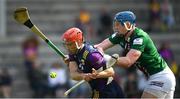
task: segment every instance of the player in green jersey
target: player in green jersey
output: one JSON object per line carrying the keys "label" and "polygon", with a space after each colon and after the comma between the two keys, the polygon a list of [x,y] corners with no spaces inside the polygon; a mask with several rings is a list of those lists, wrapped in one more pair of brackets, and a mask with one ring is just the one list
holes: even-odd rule
{"label": "player in green jersey", "polygon": [[135,26],[135,23],[136,17],[133,12],[129,11],[124,11],[120,12],[115,15],[113,28],[115,32],[115,33],[111,35],[111,36],[95,46],[96,47],[103,52],[105,50],[111,47],[116,45],[120,45],[124,50],[125,48],[126,55],[117,59],[117,65],[123,67],[137,66],[148,78],[148,81],[146,86],[142,95],[142,98],[173,98],[176,82],[175,84],[175,79],[174,75],[166,63],[159,54],[153,42],[148,34],[141,29]]}

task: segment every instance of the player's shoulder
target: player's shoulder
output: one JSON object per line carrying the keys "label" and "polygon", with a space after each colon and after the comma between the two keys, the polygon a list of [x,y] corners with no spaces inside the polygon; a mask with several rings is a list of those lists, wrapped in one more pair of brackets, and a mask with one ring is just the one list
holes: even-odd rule
{"label": "player's shoulder", "polygon": [[136,27],[134,31],[135,35],[136,36],[140,36],[145,37],[143,36],[148,36],[148,35],[143,29]]}
{"label": "player's shoulder", "polygon": [[145,39],[149,39],[149,35],[143,30],[139,28],[136,27],[134,31],[133,38],[132,36],[133,39],[140,38]]}
{"label": "player's shoulder", "polygon": [[85,51],[92,52],[97,51],[97,49],[92,45],[88,43],[86,43],[85,46]]}
{"label": "player's shoulder", "polygon": [[84,52],[83,53],[83,57],[86,58],[92,54],[95,53],[99,52],[93,45],[86,43],[85,46]]}
{"label": "player's shoulder", "polygon": [[136,27],[134,31],[134,33],[132,37],[133,44],[142,44],[146,42],[150,39],[149,35],[144,31],[141,29]]}
{"label": "player's shoulder", "polygon": [[114,33],[108,37],[110,39],[121,40],[125,37],[118,35],[118,33],[116,32]]}

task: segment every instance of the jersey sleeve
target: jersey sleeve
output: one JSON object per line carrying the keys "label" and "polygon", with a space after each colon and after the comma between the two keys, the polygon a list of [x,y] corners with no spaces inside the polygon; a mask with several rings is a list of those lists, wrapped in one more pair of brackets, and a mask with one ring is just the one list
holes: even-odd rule
{"label": "jersey sleeve", "polygon": [[146,45],[146,41],[145,37],[141,36],[142,37],[138,37],[134,38],[132,44],[131,49],[135,49],[140,51],[143,52],[144,52],[145,47]]}
{"label": "jersey sleeve", "polygon": [[89,65],[93,68],[97,70],[102,67],[106,65],[105,61],[103,57],[100,53],[96,52],[93,53],[92,52],[89,56],[88,54],[88,59],[87,57]]}
{"label": "jersey sleeve", "polygon": [[68,55],[69,57],[69,61],[75,61],[75,59],[74,55],[70,54]]}
{"label": "jersey sleeve", "polygon": [[112,44],[119,44],[122,39],[121,37],[117,36],[117,33],[112,34],[109,38],[108,38]]}

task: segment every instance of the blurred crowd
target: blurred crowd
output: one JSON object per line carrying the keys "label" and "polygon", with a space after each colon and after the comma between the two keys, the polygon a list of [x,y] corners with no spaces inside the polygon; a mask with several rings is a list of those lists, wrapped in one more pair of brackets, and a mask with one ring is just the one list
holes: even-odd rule
{"label": "blurred crowd", "polygon": [[[28,81],[29,86],[32,91],[32,97],[64,97],[64,92],[71,87],[77,82],[70,79],[69,74],[68,68],[61,60],[57,62],[56,61],[51,64],[44,65],[39,59],[39,47],[40,45],[38,39],[33,36],[25,39],[22,45],[22,51],[24,59],[24,64],[26,72],[26,76]],[[91,14],[85,9],[81,9],[78,17],[76,17],[74,22],[74,26],[79,28],[83,31],[87,41],[91,41],[94,38],[99,37],[98,41],[102,41],[105,38],[109,36],[113,31],[112,27],[113,23],[113,17],[110,12],[106,8],[102,8],[99,14],[99,20],[97,28],[93,26]],[[175,25],[174,17],[173,13],[172,6],[169,0],[164,0],[160,2],[159,0],[146,0],[148,4],[149,8],[149,18],[148,23],[147,32],[164,31],[170,31],[172,26]],[[123,69],[124,68],[115,67],[116,74],[114,77],[115,79],[123,89],[125,93],[126,97],[131,98],[140,97],[142,93],[147,78],[139,71],[132,67],[127,70]],[[163,42],[159,48],[159,52],[160,54],[168,64],[171,69],[176,77],[176,86],[175,97],[180,97],[179,93],[180,91],[180,71],[179,64],[175,61],[174,54],[169,43],[167,42]],[[9,72],[7,68],[0,68],[0,97],[7,97],[5,98],[11,97],[11,88],[13,81]],[[78,88],[71,93],[68,97],[90,97],[90,92],[91,94],[90,88],[87,84],[83,84]],[[57,72],[57,77],[53,79],[49,77],[50,72]],[[43,66],[47,66],[46,70]],[[124,52],[120,53],[120,55]]]}
{"label": "blurred crowd", "polygon": [[[85,9],[80,9],[79,15],[75,20],[75,24],[73,25],[79,28],[84,32],[88,42],[94,38],[99,37],[99,41],[109,36],[113,31],[112,24],[113,26],[113,16],[115,15],[112,15],[111,11],[104,7],[102,8],[101,8],[99,13],[98,22],[95,22],[99,25],[94,25],[94,21],[91,20],[93,19],[89,11]],[[168,32],[172,30],[172,28],[175,24],[175,18],[173,12],[173,7],[170,1],[171,0],[144,0],[147,2],[148,10],[147,14],[148,12],[147,26],[142,28],[147,31],[146,32],[150,33],[157,32]],[[138,19],[137,22],[138,24]]]}
{"label": "blurred crowd", "polygon": [[147,0],[149,7],[149,18],[147,32],[157,31],[161,31],[165,32],[166,31],[170,31],[173,25],[175,25],[175,21],[173,13],[173,8],[171,2],[170,4],[170,0],[161,0],[163,1],[157,0]]}
{"label": "blurred crowd", "polygon": [[8,69],[6,68],[1,68],[0,71],[0,97],[4,97],[9,98],[11,95],[11,91],[12,79],[10,74],[9,73]]}

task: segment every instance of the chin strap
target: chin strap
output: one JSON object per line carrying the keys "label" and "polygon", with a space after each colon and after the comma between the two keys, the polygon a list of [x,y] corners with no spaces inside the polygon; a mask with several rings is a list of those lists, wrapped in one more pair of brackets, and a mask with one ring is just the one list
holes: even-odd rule
{"label": "chin strap", "polygon": [[79,47],[77,42],[75,42],[77,49],[78,49],[76,53],[77,53],[84,47],[84,43],[80,46]]}
{"label": "chin strap", "polygon": [[133,28],[134,25],[132,23],[129,29],[126,24],[125,22],[124,24],[125,28],[129,31]]}
{"label": "chin strap", "polygon": [[134,25],[135,24],[131,24],[130,28],[128,28],[126,23],[124,23],[124,25],[127,30],[127,31],[124,35],[125,38],[127,34],[133,29]]}
{"label": "chin strap", "polygon": [[135,25],[136,24],[131,24],[130,28],[128,28],[126,23],[123,23],[125,27],[127,30],[125,34],[119,34],[118,32],[114,32],[117,33],[119,36],[124,37],[132,30]]}
{"label": "chin strap", "polygon": [[76,41],[75,43],[78,50],[82,47],[77,45],[79,44],[77,43]]}

